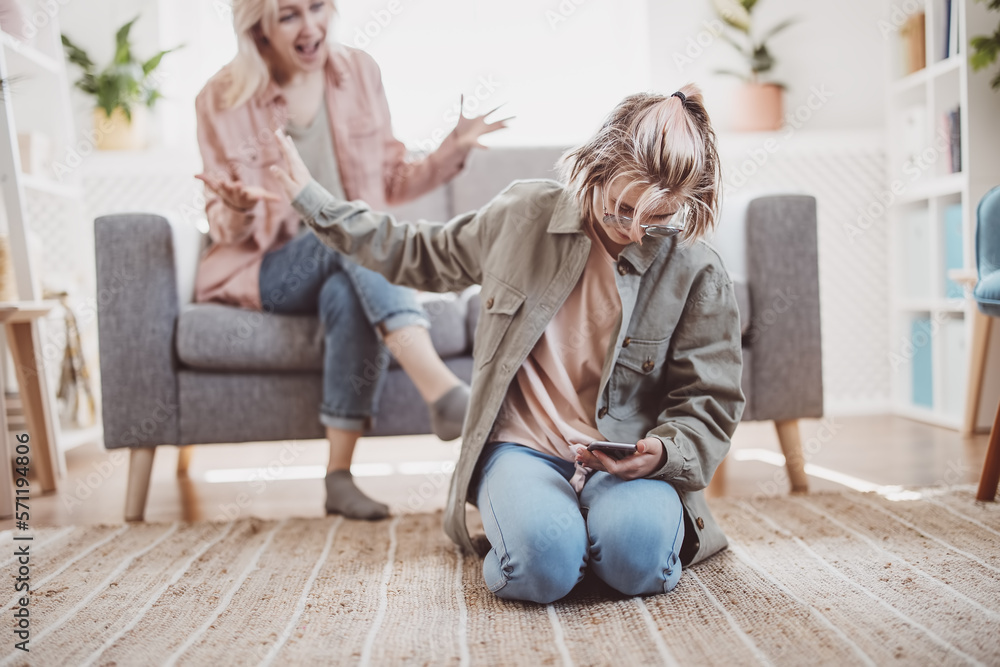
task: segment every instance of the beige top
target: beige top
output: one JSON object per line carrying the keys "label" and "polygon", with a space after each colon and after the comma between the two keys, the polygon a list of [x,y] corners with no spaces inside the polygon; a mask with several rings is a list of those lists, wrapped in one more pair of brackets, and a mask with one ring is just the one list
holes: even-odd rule
{"label": "beige top", "polygon": [[519,443],[548,454],[572,461],[574,456],[569,444],[586,444],[605,438],[598,429],[594,418],[603,368],[613,330],[621,313],[621,303],[614,277],[616,262],[589,226],[584,226],[592,241],[584,271],[569,296],[553,318],[517,373],[507,393],[489,440]]}
{"label": "beige top", "polygon": [[[326,103],[324,99],[315,117],[307,126],[298,126],[289,121],[285,128],[312,177],[334,196],[340,199],[346,199],[336,158],[335,149],[331,134]],[[298,233],[311,232],[305,224]]]}

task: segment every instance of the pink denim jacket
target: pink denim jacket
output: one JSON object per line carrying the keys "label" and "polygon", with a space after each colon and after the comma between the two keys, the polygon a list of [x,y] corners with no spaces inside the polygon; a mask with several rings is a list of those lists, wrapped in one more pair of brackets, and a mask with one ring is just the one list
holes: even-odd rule
{"label": "pink denim jacket", "polygon": [[[326,67],[326,106],[344,191],[350,200],[363,200],[377,211],[413,199],[450,180],[461,171],[469,150],[458,147],[454,135],[449,135],[435,152],[418,161],[406,161],[404,144],[393,137],[389,110],[377,64],[366,52],[341,45],[331,45]],[[263,255],[294,238],[302,221],[288,200],[275,201],[261,200],[247,213],[234,210],[206,187],[206,210],[212,243],[201,258],[196,279],[195,300],[220,302],[260,310],[259,271]],[[240,106],[226,109],[221,101],[227,88],[227,67],[207,82],[196,100],[198,139],[206,173],[228,176],[233,165],[244,183],[260,186],[280,195],[284,192],[268,168],[282,159],[272,133],[287,122],[287,105],[279,87],[272,80],[265,89]]]}

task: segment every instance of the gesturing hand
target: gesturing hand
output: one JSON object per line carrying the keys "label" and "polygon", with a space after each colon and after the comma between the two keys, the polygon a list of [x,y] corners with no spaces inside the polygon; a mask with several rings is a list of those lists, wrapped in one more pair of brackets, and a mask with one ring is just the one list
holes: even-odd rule
{"label": "gesturing hand", "polygon": [[228,179],[221,178],[204,173],[194,176],[199,180],[203,181],[207,187],[218,195],[227,205],[236,210],[246,212],[253,208],[260,199],[279,201],[280,197],[276,194],[264,188],[257,186],[247,186],[241,181],[237,166],[230,162]]}
{"label": "gesturing hand", "polygon": [[271,171],[282,185],[289,200],[294,200],[297,196],[311,180],[311,174],[301,158],[291,138],[283,130],[279,129],[275,132],[279,148],[284,158],[284,166],[275,165],[270,167]]}
{"label": "gesturing hand", "polygon": [[643,478],[657,470],[662,466],[665,451],[662,443],[657,437],[648,437],[637,442],[637,452],[617,461],[603,452],[597,451],[588,451],[585,445],[572,445],[577,461],[590,468],[604,471],[626,480]]}
{"label": "gesturing hand", "polygon": [[461,110],[464,106],[464,94],[460,99],[460,112],[458,121],[453,133],[458,141],[460,147],[464,149],[470,149],[474,147],[487,148],[478,140],[481,136],[507,127],[506,123],[515,117],[511,116],[494,122],[486,122],[486,117],[498,110],[501,105],[480,116],[472,117],[466,117]]}

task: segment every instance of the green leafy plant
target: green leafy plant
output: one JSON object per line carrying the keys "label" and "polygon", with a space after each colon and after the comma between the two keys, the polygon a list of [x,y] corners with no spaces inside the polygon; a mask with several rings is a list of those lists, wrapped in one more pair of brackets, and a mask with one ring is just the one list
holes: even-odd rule
{"label": "green leafy plant", "polygon": [[795,18],[786,19],[765,31],[759,36],[755,36],[752,24],[751,14],[758,0],[713,0],[714,9],[730,30],[721,34],[721,38],[727,42],[746,60],[747,71],[739,71],[728,69],[717,69],[716,73],[735,76],[745,81],[753,83],[770,83],[785,88],[784,84],[774,81],[764,81],[765,76],[775,67],[776,62],[767,45],[767,41],[796,22]]}
{"label": "green leafy plant", "polygon": [[[995,62],[1000,54],[1000,22],[998,24],[992,35],[985,36],[981,35],[972,37],[970,41],[971,50],[969,62],[975,72],[988,67]],[[977,0],[986,3],[990,11],[1000,11],[1000,0]],[[1000,90],[1000,71],[991,80],[991,88]]]}
{"label": "green leafy plant", "polygon": [[96,106],[102,109],[110,117],[116,108],[121,108],[127,119],[131,122],[132,107],[141,104],[151,108],[161,96],[156,77],[152,76],[164,56],[180,47],[161,51],[147,60],[141,61],[134,56],[128,35],[138,16],[122,26],[116,33],[116,49],[112,62],[99,72],[88,54],[63,34],[61,38],[69,61],[82,69],[82,77],[75,82],[76,87],[96,98]]}

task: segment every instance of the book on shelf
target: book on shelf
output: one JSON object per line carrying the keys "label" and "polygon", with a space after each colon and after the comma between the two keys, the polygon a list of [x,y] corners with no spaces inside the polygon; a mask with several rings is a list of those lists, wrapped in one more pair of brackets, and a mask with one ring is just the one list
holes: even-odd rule
{"label": "book on shelf", "polygon": [[959,21],[958,17],[960,0],[948,0],[947,4],[948,16],[948,26],[947,49],[946,53],[948,57],[958,55],[961,51],[961,40],[959,34]]}
{"label": "book on shelf", "polygon": [[960,107],[956,107],[945,114],[945,122],[947,130],[948,143],[949,165],[950,173],[957,173],[962,170],[961,147]]}
{"label": "book on shelf", "polygon": [[945,297],[951,299],[964,297],[964,291],[961,285],[947,277],[948,270],[961,269],[963,264],[962,204],[956,203],[944,207],[944,231],[945,267]]}
{"label": "book on shelf", "polygon": [[911,322],[910,341],[913,350],[912,363],[912,373],[911,400],[914,405],[933,408],[933,378],[932,329],[929,317],[916,317]]}
{"label": "book on shelf", "polygon": [[947,59],[950,55],[951,8],[953,3],[952,0],[944,0],[944,3],[936,3],[935,24],[944,28],[938,33],[941,38],[941,49],[939,53],[941,59]]}
{"label": "book on shelf", "polygon": [[934,3],[934,24],[936,28],[938,44],[937,58],[946,59],[955,56],[960,52],[959,23],[958,17],[960,0],[942,0]]}
{"label": "book on shelf", "polygon": [[917,12],[909,17],[905,22],[901,30],[903,50],[904,75],[911,74],[924,68],[926,63],[925,38],[925,13]]}

